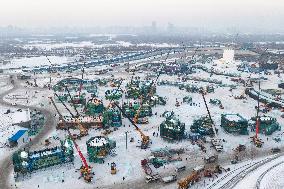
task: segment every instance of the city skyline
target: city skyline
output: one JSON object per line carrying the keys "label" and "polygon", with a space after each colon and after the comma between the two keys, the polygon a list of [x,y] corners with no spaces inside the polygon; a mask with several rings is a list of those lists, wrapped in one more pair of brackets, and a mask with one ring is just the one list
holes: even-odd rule
{"label": "city skyline", "polygon": [[3,27],[10,25],[27,28],[74,27],[82,28],[89,27],[108,27],[112,26],[135,27],[151,26],[152,21],[156,21],[156,28],[166,28],[169,22],[177,27],[189,27],[204,28],[215,31],[219,30],[223,31],[228,28],[234,28],[239,31],[245,32],[258,31],[263,31],[276,33],[284,31],[284,26],[282,26],[284,3],[279,0],[275,0],[272,2],[261,0],[258,1],[254,0],[247,1],[243,0],[235,1],[215,0],[217,1],[203,0],[198,1],[186,0],[180,0],[176,1],[170,0],[158,0],[154,1],[148,0],[123,0],[119,1],[111,0],[100,1],[96,0],[63,0],[59,1],[51,0],[40,0],[36,1],[32,0],[26,0],[24,1],[16,0],[2,2],[0,9],[0,26]]}

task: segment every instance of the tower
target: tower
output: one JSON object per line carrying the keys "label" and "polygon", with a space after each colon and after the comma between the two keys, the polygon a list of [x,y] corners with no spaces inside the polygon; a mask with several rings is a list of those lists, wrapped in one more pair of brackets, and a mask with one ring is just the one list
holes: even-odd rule
{"label": "tower", "polygon": [[234,50],[232,49],[224,49],[223,56],[223,58],[221,59],[223,59],[225,63],[229,63],[234,61]]}

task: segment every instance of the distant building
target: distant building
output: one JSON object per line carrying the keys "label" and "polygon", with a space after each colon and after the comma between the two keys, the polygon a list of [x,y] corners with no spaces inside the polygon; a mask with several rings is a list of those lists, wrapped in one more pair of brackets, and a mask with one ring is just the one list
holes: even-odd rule
{"label": "distant building", "polygon": [[24,80],[31,79],[31,75],[26,75],[22,74],[20,75],[19,76],[18,74],[17,79]]}
{"label": "distant building", "polygon": [[23,144],[28,142],[29,140],[28,130],[18,130],[20,131],[16,131],[18,132],[16,133],[8,139],[9,145],[11,147],[19,146]]}
{"label": "distant building", "polygon": [[229,63],[234,61],[234,50],[232,49],[224,49],[223,56],[222,60],[226,63]]}

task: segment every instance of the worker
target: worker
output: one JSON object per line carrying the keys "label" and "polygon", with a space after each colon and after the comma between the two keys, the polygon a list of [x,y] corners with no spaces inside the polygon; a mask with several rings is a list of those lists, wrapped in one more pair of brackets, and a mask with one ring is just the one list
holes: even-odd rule
{"label": "worker", "polygon": [[153,136],[155,136],[155,132],[153,132]]}

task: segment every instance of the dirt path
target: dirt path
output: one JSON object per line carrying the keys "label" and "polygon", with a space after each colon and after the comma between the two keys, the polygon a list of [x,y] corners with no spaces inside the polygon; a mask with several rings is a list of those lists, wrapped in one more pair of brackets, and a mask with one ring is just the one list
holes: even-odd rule
{"label": "dirt path", "polygon": [[21,89],[22,87],[19,82],[15,80],[15,83],[13,84],[13,88],[1,94],[0,95],[0,104],[7,107],[19,108],[23,109],[26,108],[35,109],[39,111],[41,111],[45,118],[45,123],[43,127],[43,128],[38,135],[36,135],[32,141],[22,146],[21,147],[9,152],[8,156],[3,159],[0,160],[0,188],[3,189],[10,189],[11,187],[9,181],[9,177],[13,169],[12,161],[11,157],[13,152],[21,148],[29,148],[37,144],[43,139],[54,129],[56,124],[53,115],[55,114],[49,110],[45,108],[38,108],[40,107],[21,105],[13,106],[9,103],[3,100],[4,96],[17,90],[17,89]]}

